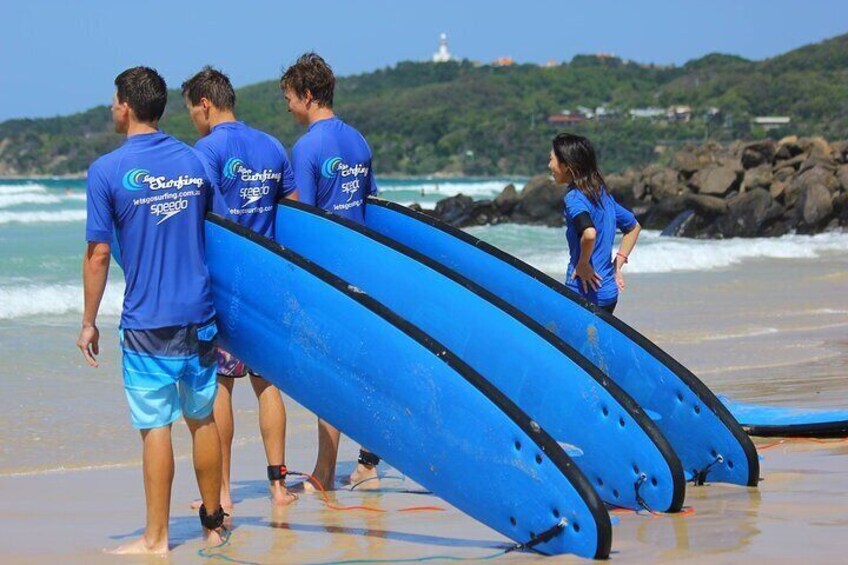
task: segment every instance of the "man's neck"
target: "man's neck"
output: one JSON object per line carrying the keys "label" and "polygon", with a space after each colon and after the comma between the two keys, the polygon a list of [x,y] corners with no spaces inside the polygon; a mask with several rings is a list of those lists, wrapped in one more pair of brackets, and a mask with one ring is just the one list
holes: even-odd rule
{"label": "man's neck", "polygon": [[152,122],[140,122],[131,120],[128,126],[127,134],[127,138],[137,135],[155,133],[158,131],[158,121]]}
{"label": "man's neck", "polygon": [[308,120],[309,126],[319,121],[329,119],[335,117],[334,111],[330,108],[324,107],[320,107],[310,110],[308,114]]}
{"label": "man's neck", "polygon": [[216,126],[224,123],[235,122],[237,121],[236,117],[233,111],[227,110],[229,111],[216,111],[210,113],[209,120],[210,128],[214,128]]}

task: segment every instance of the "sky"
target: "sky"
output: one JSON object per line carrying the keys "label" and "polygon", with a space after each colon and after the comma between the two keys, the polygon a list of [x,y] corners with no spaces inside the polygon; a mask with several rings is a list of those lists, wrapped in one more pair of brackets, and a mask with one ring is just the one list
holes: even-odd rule
{"label": "sky", "polygon": [[64,115],[111,102],[114,77],[125,68],[142,64],[156,68],[173,89],[207,63],[226,71],[236,87],[279,78],[281,70],[308,49],[321,53],[341,76],[372,71],[405,60],[429,60],[436,49],[440,32],[448,33],[450,51],[458,57],[486,62],[508,55],[518,62],[569,61],[575,54],[609,52],[637,62],[678,65],[716,51],[759,60],[848,32],[848,3],[844,0],[701,0],[537,0],[513,1],[491,0],[325,0],[321,2],[288,1],[154,0],[0,0],[0,119]]}

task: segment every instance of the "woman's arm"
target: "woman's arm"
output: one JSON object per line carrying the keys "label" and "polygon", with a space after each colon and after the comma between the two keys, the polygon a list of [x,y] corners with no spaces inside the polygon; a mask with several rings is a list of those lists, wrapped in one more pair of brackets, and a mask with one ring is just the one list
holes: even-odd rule
{"label": "woman's arm", "polygon": [[625,284],[622,272],[623,267],[628,261],[629,256],[636,244],[642,227],[637,222],[633,228],[623,235],[620,247],[616,255],[614,263],[615,265],[615,279],[620,291],[624,291]]}
{"label": "woman's arm", "polygon": [[584,292],[588,292],[589,287],[596,291],[599,287],[602,279],[594,270],[590,260],[594,249],[597,233],[595,227],[588,227],[582,231],[580,238],[580,255],[576,266],[573,273],[572,278],[580,278]]}

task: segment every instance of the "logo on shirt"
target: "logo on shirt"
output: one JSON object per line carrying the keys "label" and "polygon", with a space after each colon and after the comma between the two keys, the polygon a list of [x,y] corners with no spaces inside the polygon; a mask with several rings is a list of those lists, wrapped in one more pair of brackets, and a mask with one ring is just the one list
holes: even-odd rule
{"label": "logo on shirt", "polygon": [[224,169],[224,176],[229,179],[233,179],[237,178],[246,167],[243,161],[237,157],[233,157],[228,160],[225,164]]}
{"label": "logo on shirt", "polygon": [[151,174],[148,170],[137,168],[130,169],[123,177],[122,181],[123,187],[130,191],[140,191],[143,187],[142,183],[144,178]]}
{"label": "logo on shirt", "polygon": [[326,178],[331,179],[338,176],[345,177],[358,177],[361,175],[367,175],[370,168],[362,164],[358,163],[352,167],[347,164],[339,157],[332,157],[325,160],[321,168],[321,174]]}

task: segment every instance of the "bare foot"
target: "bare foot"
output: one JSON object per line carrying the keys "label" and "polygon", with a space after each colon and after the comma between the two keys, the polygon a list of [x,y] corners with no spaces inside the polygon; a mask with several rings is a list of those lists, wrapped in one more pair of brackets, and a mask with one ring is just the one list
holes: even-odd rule
{"label": "bare foot", "polygon": [[313,479],[313,478],[319,482],[323,491],[330,491],[335,490],[335,478],[334,471],[330,473],[324,473],[315,470],[312,475],[307,481],[303,483],[303,488],[304,492],[309,492],[314,493],[320,490]]}
{"label": "bare foot", "polygon": [[364,490],[375,490],[379,489],[380,485],[379,477],[376,466],[372,465],[364,465],[359,462],[350,476],[351,489]]}
{"label": "bare foot", "polygon": [[286,506],[298,499],[297,495],[287,490],[285,486],[278,481],[270,482],[269,488],[273,506]]}
{"label": "bare foot", "polygon": [[156,554],[163,555],[167,554],[169,550],[167,538],[153,544],[149,544],[146,537],[144,535],[136,541],[123,545],[111,550],[104,550],[105,553],[120,555],[145,554]]}
{"label": "bare foot", "polygon": [[223,526],[214,530],[209,530],[204,527],[204,538],[206,547],[211,548],[218,547],[224,544],[229,540],[230,532],[226,527]]}

